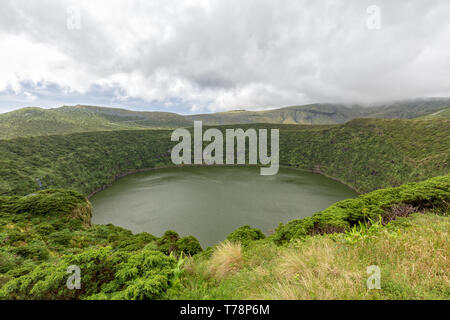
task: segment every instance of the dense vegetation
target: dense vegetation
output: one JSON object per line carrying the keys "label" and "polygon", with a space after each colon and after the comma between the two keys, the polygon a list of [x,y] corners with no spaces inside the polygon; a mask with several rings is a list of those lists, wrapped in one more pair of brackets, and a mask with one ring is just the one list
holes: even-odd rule
{"label": "dense vegetation", "polygon": [[380,217],[383,222],[388,222],[394,219],[398,216],[406,216],[414,212],[428,210],[432,210],[437,213],[447,214],[450,204],[450,175],[432,178],[423,182],[406,184],[399,187],[376,190],[370,193],[364,194],[354,199],[349,199],[338,202],[324,210],[309,217],[298,220],[294,220],[284,225],[280,225],[276,230],[273,237],[275,242],[280,243],[304,237],[308,235],[338,232],[344,232],[360,222],[365,222],[374,221]]}
{"label": "dense vegetation", "polygon": [[[168,289],[177,285],[177,270],[184,254],[193,255],[202,250],[197,240],[193,237],[180,238],[176,232],[168,230],[161,239],[144,232],[134,235],[128,230],[111,225],[90,225],[91,207],[85,197],[73,191],[57,190],[45,190],[23,197],[0,197],[0,299],[68,299],[75,298],[98,299],[153,299],[162,297]],[[67,268],[72,265],[80,266],[82,272],[82,290],[71,290],[66,287]]]}
{"label": "dense vegetation", "polygon": [[280,163],[320,172],[337,179],[351,186],[358,191],[365,192],[392,186],[398,186],[403,183],[423,180],[430,177],[447,174],[449,170],[450,158],[450,121],[446,119],[428,121],[422,120],[356,119],[342,125],[321,129],[292,130],[285,133],[280,133]]}
{"label": "dense vegetation", "polygon": [[428,119],[445,118],[450,118],[450,107],[443,109],[421,117],[418,118],[422,119]]}
{"label": "dense vegetation", "polygon": [[24,108],[0,115],[0,138],[5,139],[17,137],[43,135],[59,134],[94,131],[116,130],[139,129],[139,126],[125,122],[114,122],[107,119],[98,114],[94,113],[83,112],[82,109],[75,111],[66,108],[52,109],[45,109],[28,107]]}
{"label": "dense vegetation", "polygon": [[[319,126],[277,125],[251,125],[257,128],[280,128],[280,164],[321,173],[336,178],[361,192],[365,192],[385,187],[396,186],[406,182],[420,181],[427,178],[448,173],[450,153],[450,119],[420,120],[356,119],[342,125]],[[125,131],[94,132],[0,140],[0,195],[24,195],[36,191],[38,187],[35,179],[39,178],[45,188],[59,188],[72,189],[87,195],[111,183],[116,177],[136,170],[171,165],[170,152],[174,144],[170,140],[171,130],[127,130]],[[240,125],[246,129],[250,125]],[[222,126],[223,130],[232,126]]]}
{"label": "dense vegetation", "polygon": [[366,107],[359,105],[350,105],[326,103],[324,104],[314,104],[298,106],[292,106],[278,109],[261,111],[251,111],[239,110],[228,112],[224,112],[189,116],[188,118],[192,120],[201,120],[208,125],[215,125],[257,123],[290,124],[340,124],[356,118],[400,118],[411,119],[430,114],[450,105],[450,99],[446,98],[430,98],[428,99],[421,99],[400,101]]}
{"label": "dense vegetation", "polygon": [[[363,224],[354,228],[348,232],[310,236],[299,239],[282,246],[277,245],[269,238],[252,242],[245,246],[232,242],[221,243],[214,249],[196,256],[186,261],[180,289],[170,293],[169,298],[176,299],[348,299],[394,299],[398,300],[415,299],[450,299],[449,263],[449,239],[450,221],[448,216],[442,217],[431,212],[411,214],[408,218],[399,218],[384,226],[379,223]],[[366,268],[373,265],[380,267],[380,289],[369,290],[366,285],[369,275]]]}
{"label": "dense vegetation", "polygon": [[167,112],[142,112],[123,109],[80,105],[74,106],[65,106],[53,109],[45,109],[28,107],[0,115],[0,139],[8,139],[17,137],[111,130],[132,130],[150,128],[168,128],[191,127],[194,120],[201,120],[206,125],[247,124],[263,123],[282,124],[340,124],[356,118],[405,118],[410,119],[433,114],[450,105],[450,98],[429,98],[394,102],[368,107],[357,105],[329,104],[317,104],[294,106],[271,110],[261,111],[251,111],[239,110],[235,111],[193,115],[183,115]]}
{"label": "dense vegetation", "polygon": [[[294,221],[278,228],[273,235],[266,237],[259,230],[244,226],[231,233],[226,241],[201,253],[201,247],[194,237],[179,238],[176,232],[168,230],[161,239],[145,233],[133,235],[130,231],[110,225],[90,225],[90,204],[83,196],[73,191],[47,190],[26,196],[0,197],[0,299],[77,299],[252,298],[450,298],[448,275],[448,211],[450,203],[450,175],[394,188],[380,190],[338,203],[310,218]],[[371,293],[364,289],[364,267],[375,263],[383,269],[382,291]],[[81,271],[81,290],[67,289],[68,268],[72,265],[79,266]],[[418,226],[400,219],[418,212],[429,212],[425,219],[417,216]],[[416,278],[408,279],[410,268],[418,268],[414,273]],[[387,249],[392,251],[386,260]],[[445,216],[437,219],[436,214]],[[402,268],[397,265],[399,258]],[[432,220],[432,226],[426,226]]]}

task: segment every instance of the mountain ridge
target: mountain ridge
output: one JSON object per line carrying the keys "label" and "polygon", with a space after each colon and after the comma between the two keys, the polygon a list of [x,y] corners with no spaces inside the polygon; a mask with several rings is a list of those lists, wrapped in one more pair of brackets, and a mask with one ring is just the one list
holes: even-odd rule
{"label": "mountain ridge", "polygon": [[[0,115],[0,139],[8,139],[17,137],[99,131],[150,129],[169,129],[192,126],[193,121],[203,121],[204,125],[254,124],[259,123],[282,124],[322,125],[341,124],[357,118],[400,118],[409,119],[418,118],[427,119],[450,107],[450,98],[423,98],[421,99],[407,100],[381,104],[368,107],[356,104],[350,105],[339,103],[318,103],[284,107],[276,109],[258,111],[236,110],[206,114],[183,115],[171,112],[159,111],[135,111],[122,108],[105,107],[85,105],[65,106],[49,109],[34,107],[26,107],[6,113]],[[440,116],[447,116],[447,112],[442,112]]]}

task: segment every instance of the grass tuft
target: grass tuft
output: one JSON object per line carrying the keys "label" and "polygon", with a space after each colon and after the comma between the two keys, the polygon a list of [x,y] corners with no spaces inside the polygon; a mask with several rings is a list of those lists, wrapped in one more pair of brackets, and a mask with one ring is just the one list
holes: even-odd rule
{"label": "grass tuft", "polygon": [[209,263],[209,270],[212,276],[217,279],[222,279],[227,277],[235,273],[241,269],[243,265],[244,260],[242,254],[242,248],[240,243],[225,241],[217,246],[212,255],[211,259]]}

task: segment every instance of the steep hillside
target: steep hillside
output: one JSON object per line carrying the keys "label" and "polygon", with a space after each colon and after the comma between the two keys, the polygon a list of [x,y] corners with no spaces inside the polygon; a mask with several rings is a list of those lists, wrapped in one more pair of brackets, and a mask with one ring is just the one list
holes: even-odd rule
{"label": "steep hillside", "polygon": [[239,123],[267,123],[290,124],[340,124],[356,118],[405,118],[410,119],[429,114],[450,105],[450,98],[430,98],[426,99],[420,99],[400,101],[382,104],[376,104],[369,107],[355,104],[351,105],[337,104],[313,104],[301,106],[294,106],[265,111],[243,111],[245,110],[208,114],[204,114],[189,116],[186,117],[193,120],[203,120],[205,124],[212,125],[217,125]]}
{"label": "steep hillside", "polygon": [[188,119],[195,120],[201,120],[208,125],[220,125],[237,123],[241,124],[256,123],[298,124],[333,124],[346,122],[347,120],[363,116],[363,108],[358,106],[351,107],[335,104],[310,104],[312,105],[287,107],[279,109],[264,111],[243,111],[245,110],[187,116]]}
{"label": "steep hillside", "polygon": [[16,137],[42,135],[63,134],[80,132],[122,130],[133,130],[146,128],[161,129],[167,128],[190,127],[194,120],[201,120],[206,125],[249,124],[261,123],[284,124],[340,124],[356,118],[415,118],[432,114],[450,105],[450,99],[446,98],[423,99],[402,101],[368,107],[358,105],[328,104],[315,104],[300,106],[294,106],[271,110],[261,111],[247,111],[243,110],[186,116],[168,112],[141,112],[122,109],[80,105],[74,106],[66,106],[54,109],[26,108],[0,115],[0,139],[7,139]]}
{"label": "steep hillside", "polygon": [[350,185],[358,191],[365,192],[383,187],[396,186],[406,182],[419,181],[425,178],[449,173],[450,167],[450,121],[445,119],[439,120],[361,119],[356,119],[344,124],[320,130],[293,130],[286,134],[281,134],[281,144],[280,159],[282,163],[323,173]]}
{"label": "steep hillside", "polygon": [[[431,177],[448,173],[450,160],[450,121],[445,119],[428,120],[370,119],[356,119],[342,125],[315,126],[305,125],[242,125],[238,127],[280,128],[280,161],[282,165],[322,173],[342,181],[360,192],[365,192],[384,187],[397,186],[406,182],[418,181]],[[36,180],[38,177],[46,188],[69,188],[88,194],[110,183],[119,175],[141,169],[171,165],[170,152],[174,144],[170,140],[171,130],[127,130],[122,131],[80,133],[64,135],[21,138],[0,141],[0,195],[27,194],[37,190]],[[222,131],[228,127],[223,125]]]}
{"label": "steep hillside", "polygon": [[450,98],[423,98],[421,99],[409,100],[387,103],[380,105],[375,106],[372,110],[368,109],[368,114],[367,112],[366,117],[378,118],[404,118],[408,119],[417,118],[437,111],[449,106],[450,104]]}

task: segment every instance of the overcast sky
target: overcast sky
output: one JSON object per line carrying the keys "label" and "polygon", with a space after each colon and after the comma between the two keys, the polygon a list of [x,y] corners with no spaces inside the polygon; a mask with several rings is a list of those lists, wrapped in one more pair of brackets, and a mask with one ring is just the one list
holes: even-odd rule
{"label": "overcast sky", "polygon": [[324,0],[229,0],[61,1],[0,0],[0,113],[25,106],[55,107],[66,104],[87,104],[121,107],[139,110],[166,110],[184,114],[239,109],[260,109],[317,102],[371,102],[427,96],[450,96],[450,0],[374,1]]}

